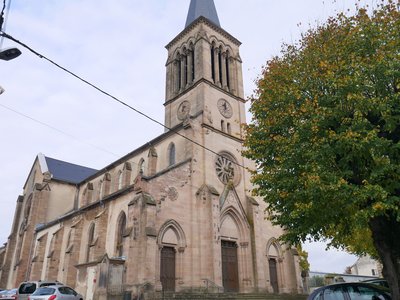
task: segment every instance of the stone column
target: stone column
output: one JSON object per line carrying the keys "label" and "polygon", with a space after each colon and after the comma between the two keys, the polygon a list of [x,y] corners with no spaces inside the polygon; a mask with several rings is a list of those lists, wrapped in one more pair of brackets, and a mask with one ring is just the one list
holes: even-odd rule
{"label": "stone column", "polygon": [[236,94],[236,83],[234,74],[235,72],[234,64],[234,60],[230,55],[228,58],[228,66],[229,72],[228,76],[229,80],[229,88],[232,94]]}

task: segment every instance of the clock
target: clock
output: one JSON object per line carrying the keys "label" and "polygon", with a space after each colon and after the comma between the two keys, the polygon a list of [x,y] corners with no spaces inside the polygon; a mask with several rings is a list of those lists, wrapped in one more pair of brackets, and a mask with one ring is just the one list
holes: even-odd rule
{"label": "clock", "polygon": [[185,100],[178,106],[177,115],[177,116],[179,120],[183,120],[186,119],[190,111],[190,104],[189,102]]}
{"label": "clock", "polygon": [[233,114],[232,106],[231,106],[227,100],[221,98],[221,99],[218,100],[217,104],[220,114],[226,118],[231,118]]}

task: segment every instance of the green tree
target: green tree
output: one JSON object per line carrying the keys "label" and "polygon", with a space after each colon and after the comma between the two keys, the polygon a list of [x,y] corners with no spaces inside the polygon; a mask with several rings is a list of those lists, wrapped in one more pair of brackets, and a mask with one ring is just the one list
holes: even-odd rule
{"label": "green tree", "polygon": [[255,161],[257,168],[252,174],[256,194],[264,198],[268,206],[271,221],[285,228],[286,232],[282,239],[292,244],[310,240],[329,240],[331,246],[359,254],[367,253],[379,258],[383,265],[383,272],[391,287],[393,299],[399,299],[400,259],[400,49],[400,25],[399,0],[380,3],[372,12],[358,6],[355,15],[339,14],[305,33],[296,44],[283,46],[281,55],[268,61],[257,84],[257,89],[251,100],[252,123],[246,127],[245,156]]}

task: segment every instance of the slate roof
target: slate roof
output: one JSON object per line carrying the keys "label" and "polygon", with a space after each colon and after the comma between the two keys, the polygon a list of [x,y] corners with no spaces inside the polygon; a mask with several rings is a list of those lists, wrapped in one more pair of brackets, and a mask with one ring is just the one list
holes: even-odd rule
{"label": "slate roof", "polygon": [[49,171],[52,175],[52,178],[58,180],[70,183],[77,184],[81,182],[85,179],[96,173],[98,170],[93,169],[78,165],[59,160],[47,157],[45,157],[46,163]]}
{"label": "slate roof", "polygon": [[213,23],[219,27],[221,27],[215,5],[213,0],[191,0],[191,1],[186,22],[185,28],[187,27],[193,22],[197,19],[202,16],[206,18]]}

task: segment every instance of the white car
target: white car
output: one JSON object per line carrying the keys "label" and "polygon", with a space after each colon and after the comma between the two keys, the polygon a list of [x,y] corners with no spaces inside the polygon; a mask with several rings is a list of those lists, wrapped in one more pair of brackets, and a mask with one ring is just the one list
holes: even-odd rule
{"label": "white car", "polygon": [[83,300],[83,296],[78,293],[73,289],[67,286],[63,285],[53,285],[51,286],[41,287],[36,290],[33,294],[29,296],[28,300],[79,300]]}

